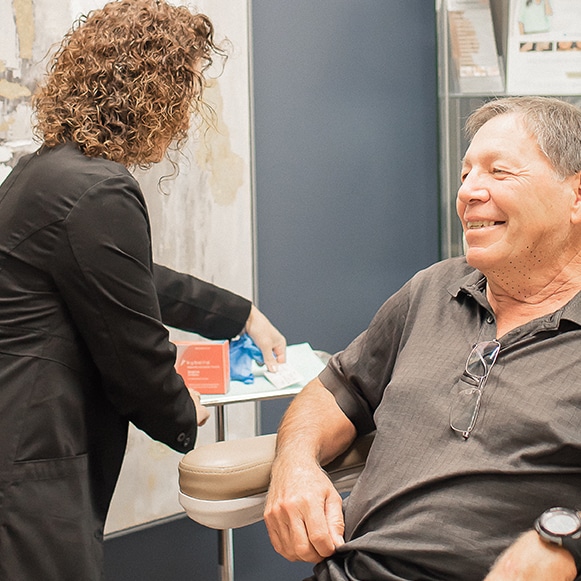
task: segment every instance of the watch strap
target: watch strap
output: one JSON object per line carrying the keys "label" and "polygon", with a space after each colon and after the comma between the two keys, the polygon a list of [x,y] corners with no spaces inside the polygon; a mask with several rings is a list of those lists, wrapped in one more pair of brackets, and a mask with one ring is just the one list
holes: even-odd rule
{"label": "watch strap", "polygon": [[566,550],[570,552],[574,559],[577,569],[578,575],[577,579],[581,579],[581,537],[576,538],[572,537],[562,537],[562,545]]}

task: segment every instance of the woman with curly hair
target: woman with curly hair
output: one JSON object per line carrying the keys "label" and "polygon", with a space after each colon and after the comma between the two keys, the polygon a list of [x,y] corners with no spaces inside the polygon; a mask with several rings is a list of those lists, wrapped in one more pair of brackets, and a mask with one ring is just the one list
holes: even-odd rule
{"label": "woman with curly hair", "polygon": [[204,70],[221,50],[214,44],[212,23],[207,17],[159,0],[119,0],[91,13],[68,32],[52,61],[47,78],[34,98],[36,130],[44,142],[38,151],[21,159],[0,188],[0,487],[0,579],[57,581],[103,579],[102,535],[105,519],[123,458],[129,421],[152,437],[183,453],[191,449],[208,412],[174,369],[175,353],[164,324],[216,339],[232,338],[244,330],[258,343],[269,369],[285,359],[285,339],[260,311],[246,299],[198,279],[153,264],[148,215],[144,197],[128,168],[160,162],[170,144],[184,142],[192,114],[203,114]]}

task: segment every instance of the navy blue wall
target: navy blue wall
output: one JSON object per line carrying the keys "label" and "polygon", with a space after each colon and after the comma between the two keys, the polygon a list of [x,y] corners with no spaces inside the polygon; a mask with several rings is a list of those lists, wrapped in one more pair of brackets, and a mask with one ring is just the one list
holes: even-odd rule
{"label": "navy blue wall", "polygon": [[417,0],[394,2],[383,0],[254,0],[254,56],[259,298],[261,309],[270,315],[293,343],[308,340],[315,347],[333,352],[345,346],[366,324],[383,301],[418,269],[437,259],[437,182],[436,75],[433,1]]}
{"label": "navy blue wall", "polygon": [[[338,351],[365,328],[380,304],[417,270],[438,259],[437,123],[434,3],[423,0],[389,1],[385,0],[252,0],[253,13],[259,304],[292,343],[309,341],[315,348]],[[217,581],[216,533],[185,519],[106,541],[106,581]],[[288,563],[272,551],[262,522],[235,532],[236,581],[298,581],[310,572],[310,565]],[[286,402],[272,402],[262,408],[263,432],[274,431]]]}

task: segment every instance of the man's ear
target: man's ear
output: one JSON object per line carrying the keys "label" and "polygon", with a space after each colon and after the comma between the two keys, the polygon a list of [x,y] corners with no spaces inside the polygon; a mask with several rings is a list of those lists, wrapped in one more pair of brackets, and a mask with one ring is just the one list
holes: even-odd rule
{"label": "man's ear", "polygon": [[572,215],[571,219],[574,224],[581,224],[581,172],[579,172],[570,178],[573,191],[571,192],[574,197],[572,207]]}

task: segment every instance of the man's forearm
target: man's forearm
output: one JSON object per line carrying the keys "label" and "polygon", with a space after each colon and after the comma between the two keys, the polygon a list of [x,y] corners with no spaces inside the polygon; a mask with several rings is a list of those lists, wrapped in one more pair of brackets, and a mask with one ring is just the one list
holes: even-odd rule
{"label": "man's forearm", "polygon": [[347,448],[356,436],[355,428],[336,403],[334,396],[316,379],[307,385],[291,404],[281,423],[277,440],[277,454],[272,468],[270,486],[264,516],[265,521],[274,549],[288,559],[316,562],[332,554],[343,542],[344,524],[342,510],[342,498],[320,466],[326,464]]}
{"label": "man's forearm", "polygon": [[555,545],[551,545],[541,540],[535,531],[531,530],[522,535],[501,555],[484,581],[573,581],[577,575],[575,564],[572,556],[564,549]]}
{"label": "man's forearm", "polygon": [[317,377],[307,385],[296,397],[289,407],[284,416],[278,431],[277,446],[277,456],[283,457],[289,454],[297,461],[300,457],[314,459],[321,465],[325,465],[346,449],[356,437],[356,431],[353,425],[337,404],[334,397],[323,385]]}

